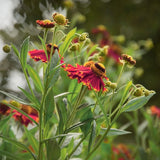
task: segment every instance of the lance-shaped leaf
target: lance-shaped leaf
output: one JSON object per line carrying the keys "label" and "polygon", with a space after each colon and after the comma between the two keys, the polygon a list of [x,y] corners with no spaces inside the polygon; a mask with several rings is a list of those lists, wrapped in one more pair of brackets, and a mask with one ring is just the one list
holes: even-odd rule
{"label": "lance-shaped leaf", "polygon": [[67,35],[63,44],[61,45],[60,50],[60,55],[63,55],[67,50],[75,34],[76,30],[76,28],[75,28],[71,30]]}
{"label": "lance-shaped leaf", "polygon": [[13,144],[19,147],[23,150],[25,150],[29,152],[33,158],[35,160],[36,160],[35,156],[34,155],[28,147],[21,143],[13,139],[6,137],[2,135],[0,135],[0,139],[1,138],[6,141],[8,141],[8,142]]}
{"label": "lance-shaped leaf", "polygon": [[20,55],[20,54],[17,48],[12,44],[11,45],[11,46],[14,52],[19,59]]}
{"label": "lance-shaped leaf", "polygon": [[27,69],[29,74],[32,79],[36,89],[38,89],[42,94],[43,92],[43,88],[41,80],[37,72],[29,65],[27,65]]}
{"label": "lance-shaped leaf", "polygon": [[146,96],[137,97],[133,99],[132,99],[126,103],[123,107],[121,112],[127,112],[134,111],[144,106],[155,93],[150,93],[150,95]]}
{"label": "lance-shaped leaf", "polygon": [[57,142],[57,141],[52,139],[52,140],[47,141],[45,144],[46,144],[47,152],[47,160],[58,160],[59,159],[61,150]]}
{"label": "lance-shaped leaf", "polygon": [[[131,132],[123,130],[112,128],[111,128],[108,133],[107,136],[117,136],[126,134],[130,134]],[[99,133],[103,134],[105,131],[106,130],[108,129],[106,128],[102,128],[101,132]]]}
{"label": "lance-shaped leaf", "polygon": [[26,68],[27,60],[27,56],[29,48],[29,38],[31,37],[27,37],[23,42],[21,48],[20,58],[22,66],[25,68]]}

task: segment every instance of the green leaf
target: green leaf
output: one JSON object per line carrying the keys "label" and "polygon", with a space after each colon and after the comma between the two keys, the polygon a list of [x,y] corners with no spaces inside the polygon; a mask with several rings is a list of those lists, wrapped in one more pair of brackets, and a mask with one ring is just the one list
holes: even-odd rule
{"label": "green leaf", "polygon": [[20,54],[17,48],[12,44],[11,45],[11,46],[14,52],[19,59],[20,55]]}
{"label": "green leaf", "polygon": [[29,132],[31,131],[27,131],[29,130],[25,127],[24,128],[26,137],[27,137],[30,144],[33,148],[33,151],[34,149],[35,153],[38,153],[38,142],[36,138]]}
{"label": "green leaf", "polygon": [[67,95],[72,93],[68,92],[65,92],[60,94],[59,94],[55,96],[54,95],[54,99]]}
{"label": "green leaf", "polygon": [[88,153],[89,153],[94,139],[95,139],[96,135],[96,121],[94,119],[93,122],[90,138],[89,141],[88,149]]}
{"label": "green leaf", "polygon": [[6,137],[2,135],[0,135],[0,139],[1,137],[2,139],[11,143],[19,147],[24,150],[28,151],[34,159],[35,160],[36,160],[36,159],[34,155],[30,150],[28,147],[21,143],[13,139]]}
{"label": "green leaf", "polygon": [[41,80],[38,74],[31,66],[27,65],[27,69],[30,76],[31,77],[36,88],[39,89],[40,92],[43,93],[43,88]]}
{"label": "green leaf", "polygon": [[46,144],[47,152],[47,160],[58,160],[60,156],[61,152],[61,150],[56,140],[50,140],[45,143]]}
{"label": "green leaf", "polygon": [[[36,105],[36,106],[33,107],[38,110],[40,106],[40,105],[39,101],[28,92],[22,88],[20,87],[18,87],[28,99],[29,101]],[[38,107],[37,108],[37,106],[38,106]]]}
{"label": "green leaf", "polygon": [[1,93],[11,98],[11,99],[23,104],[30,105],[22,99],[12,94],[8,93],[4,91],[1,91],[0,89],[0,93]]}
{"label": "green leaf", "polygon": [[1,119],[0,122],[0,131],[4,129],[2,128],[5,128],[7,124],[7,123],[12,116],[12,114],[8,115],[10,116],[6,116],[6,117]]}
{"label": "green leaf", "polygon": [[29,38],[31,37],[27,37],[23,42],[22,44],[20,56],[21,63],[24,68],[26,68],[27,60],[27,56],[29,48]]}
{"label": "green leaf", "polygon": [[155,93],[151,93],[150,95],[146,96],[137,97],[133,99],[132,99],[128,102],[122,107],[122,111],[120,112],[127,112],[134,111],[144,106]]}
{"label": "green leaf", "polygon": [[[112,128],[111,128],[108,133],[107,136],[117,136],[121,135],[130,134],[131,132],[123,130]],[[107,128],[102,128],[101,134],[103,134],[106,129],[107,131]]]}
{"label": "green leaf", "polygon": [[54,101],[54,93],[52,88],[47,95],[46,97],[45,104],[45,111],[44,109],[45,113],[44,116],[45,114],[44,121],[45,119],[45,124],[46,124],[48,120],[52,117],[55,106]]}
{"label": "green leaf", "polygon": [[[91,118],[93,118],[93,114],[90,108],[89,108],[87,112],[86,111],[80,119],[81,122]],[[88,135],[87,134],[89,131],[91,126],[91,122],[86,123],[85,125],[81,126],[81,129],[84,134],[84,135]]]}
{"label": "green leaf", "polygon": [[16,160],[23,160],[18,156],[17,156],[14,154],[0,149],[0,155],[2,155],[8,157],[9,159]]}
{"label": "green leaf", "polygon": [[39,35],[38,37],[40,40],[42,44],[43,48],[45,52],[46,57],[48,57],[47,52],[46,46],[44,41],[43,38],[42,39]]}
{"label": "green leaf", "polygon": [[27,118],[33,122],[37,125],[40,125],[26,113],[20,109],[10,104],[4,102],[0,102],[6,105],[11,108],[12,108],[16,110],[27,117]]}
{"label": "green leaf", "polygon": [[98,46],[98,44],[95,45],[91,48],[87,54],[88,57],[95,51]]}
{"label": "green leaf", "polygon": [[127,96],[132,85],[132,81],[129,81],[126,86],[124,91],[119,105],[121,106],[125,101],[128,97]]}
{"label": "green leaf", "polygon": [[63,56],[63,55],[67,50],[74,36],[75,36],[76,28],[75,28],[71,30],[67,35],[64,42],[60,47],[60,55]]}

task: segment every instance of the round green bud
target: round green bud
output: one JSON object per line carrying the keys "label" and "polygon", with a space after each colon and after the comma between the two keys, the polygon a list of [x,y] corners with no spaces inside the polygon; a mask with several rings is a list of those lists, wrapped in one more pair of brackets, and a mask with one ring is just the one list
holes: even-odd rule
{"label": "round green bud", "polygon": [[110,87],[111,83],[111,81],[108,81],[104,84],[108,87]]}
{"label": "round green bud", "polygon": [[58,13],[54,13],[56,14],[53,14],[53,18],[55,22],[59,25],[67,25],[68,21],[64,15]]}
{"label": "round green bud", "polygon": [[11,103],[10,104],[18,108],[21,108],[21,106],[19,102],[13,100],[9,102]]}
{"label": "round green bud", "polygon": [[150,94],[150,91],[146,89],[144,91],[144,95],[147,96]]}
{"label": "round green bud", "polygon": [[116,89],[117,87],[117,83],[111,83],[110,86],[111,89]]}
{"label": "round green bud", "polygon": [[143,95],[143,89],[141,88],[137,88],[134,93],[134,96],[138,97]]}
{"label": "round green bud", "polygon": [[78,43],[74,43],[74,45],[73,43],[69,49],[71,51],[75,51],[79,50],[80,44]]}
{"label": "round green bud", "polygon": [[88,36],[88,33],[82,33],[79,38],[80,43],[81,42],[85,41]]}
{"label": "round green bud", "polygon": [[5,53],[9,53],[11,51],[11,47],[10,46],[6,44],[6,45],[3,46],[3,50]]}

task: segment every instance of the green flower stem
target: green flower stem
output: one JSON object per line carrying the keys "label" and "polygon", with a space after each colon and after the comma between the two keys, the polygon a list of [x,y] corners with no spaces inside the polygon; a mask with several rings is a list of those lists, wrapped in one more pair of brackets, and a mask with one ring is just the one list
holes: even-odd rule
{"label": "green flower stem", "polygon": [[123,63],[123,64],[118,77],[117,80],[116,84],[117,82],[117,86],[122,75],[124,69],[125,63]]}
{"label": "green flower stem", "polygon": [[103,136],[102,136],[93,149],[87,156],[85,159],[86,160],[88,160],[92,154],[96,151],[104,139],[107,135],[112,125],[109,125]]}
{"label": "green flower stem", "polygon": [[69,126],[70,128],[70,124],[71,125],[73,120],[75,117],[75,116],[77,109],[78,106],[82,100],[85,94],[87,87],[83,85],[82,86],[82,87],[77,100],[74,106],[73,105],[73,109],[69,118],[66,125],[66,130]]}
{"label": "green flower stem", "polygon": [[35,95],[30,84],[30,82],[28,78],[28,76],[26,70],[23,66],[21,62],[22,69],[24,74],[29,88],[33,97],[35,97]]}

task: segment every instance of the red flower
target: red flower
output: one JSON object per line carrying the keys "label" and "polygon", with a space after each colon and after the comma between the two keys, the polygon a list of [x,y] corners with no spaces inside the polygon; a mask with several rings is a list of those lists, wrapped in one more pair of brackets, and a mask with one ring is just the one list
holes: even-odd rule
{"label": "red flower", "polygon": [[[31,58],[35,60],[36,61],[40,61],[41,60],[43,62],[48,62],[50,59],[50,54],[52,46],[52,44],[47,44],[46,46],[47,52],[47,56],[48,56],[47,58],[44,50],[39,50],[35,49],[31,51],[28,52]],[[58,50],[59,53],[59,51],[58,46],[54,44],[53,49],[52,56],[54,54],[56,49]],[[63,57],[62,57],[59,55],[61,59],[61,63],[63,63]]]}
{"label": "red flower", "polygon": [[151,106],[150,109],[152,115],[155,115],[160,118],[160,108],[156,106]]}
{"label": "red flower", "polygon": [[89,61],[83,65],[78,65],[77,63],[76,67],[71,66],[73,65],[67,64],[69,65],[65,67],[65,71],[69,72],[68,73],[68,77],[72,79],[77,79],[79,84],[81,81],[83,84],[87,86],[90,91],[92,88],[96,91],[100,91],[102,88],[102,91],[106,92],[107,90],[107,88],[105,88],[105,85],[102,79],[103,78],[105,78],[107,81],[108,79],[106,76],[105,68],[103,64],[99,63],[94,63],[93,61]]}
{"label": "red flower", "polygon": [[[118,159],[119,160],[125,160],[125,159],[129,160],[133,160],[133,157],[132,157],[130,152],[128,148],[125,144],[118,144],[117,146],[113,146],[112,149],[112,150],[114,154],[112,155],[112,159],[114,160],[116,158],[117,159],[116,157],[118,156]],[[117,156],[115,156],[116,154]]]}
{"label": "red flower", "polygon": [[120,46],[116,44],[113,42],[109,33],[105,27],[106,26],[101,25],[96,28],[92,29],[92,34],[96,35],[99,34],[100,34],[102,38],[100,40],[98,43],[100,44],[100,47],[103,47],[107,45],[109,46],[108,50],[108,54],[105,56],[108,56],[112,58],[117,62],[119,62],[119,58],[121,57],[121,53],[122,53]]}
{"label": "red flower", "polygon": [[51,20],[37,20],[36,23],[42,27],[45,28],[53,28],[55,25],[55,23],[50,21]]}
{"label": "red flower", "polygon": [[[26,128],[29,124],[33,124],[33,122],[24,115],[19,112],[15,110],[13,110],[14,115],[13,116],[14,119],[18,121],[22,124],[26,126]],[[21,108],[22,106],[21,110],[22,110],[26,113],[33,119],[37,122],[39,121],[38,113],[35,109],[30,106],[21,104]]]}
{"label": "red flower", "polygon": [[[9,115],[11,111],[11,110],[6,104],[0,103],[0,114],[5,115]],[[4,102],[5,102],[5,101],[4,100]]]}

